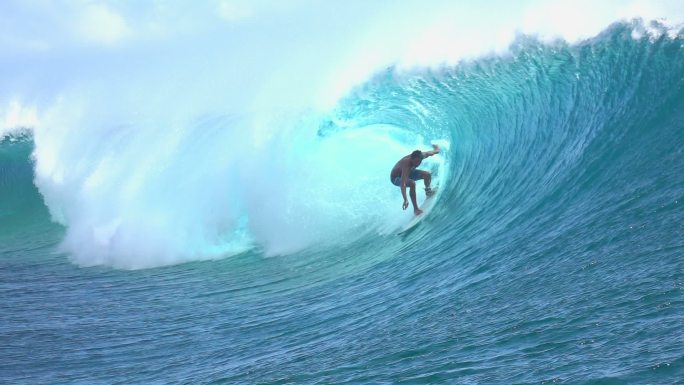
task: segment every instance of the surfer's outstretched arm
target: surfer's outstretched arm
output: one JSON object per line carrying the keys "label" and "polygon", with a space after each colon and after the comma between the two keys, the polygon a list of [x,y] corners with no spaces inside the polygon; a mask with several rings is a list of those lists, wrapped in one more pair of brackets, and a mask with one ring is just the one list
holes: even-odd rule
{"label": "surfer's outstretched arm", "polygon": [[426,151],[422,153],[424,158],[438,154],[440,151],[439,146],[435,144],[432,145],[433,149],[432,151]]}

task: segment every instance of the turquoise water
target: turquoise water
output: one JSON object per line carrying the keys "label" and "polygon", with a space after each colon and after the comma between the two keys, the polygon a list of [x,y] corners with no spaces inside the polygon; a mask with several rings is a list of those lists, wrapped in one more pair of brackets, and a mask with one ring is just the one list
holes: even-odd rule
{"label": "turquoise water", "polygon": [[[486,57],[449,66],[403,72],[387,67],[346,96],[329,115],[310,114],[293,119],[302,130],[287,130],[281,143],[260,156],[264,165],[241,164],[244,174],[233,175],[214,149],[236,138],[222,133],[241,119],[216,114],[189,123],[199,128],[172,155],[139,186],[100,154],[112,152],[142,173],[145,158],[126,159],[142,148],[161,146],[159,142],[127,141],[126,134],[72,144],[80,150],[60,179],[40,176],[41,155],[51,138],[42,134],[7,134],[0,146],[0,382],[11,384],[178,383],[300,384],[475,383],[684,384],[684,40],[681,36],[633,37],[634,24],[615,24],[594,38],[577,44],[540,42],[530,37],[518,37],[509,55]],[[395,231],[406,217],[384,216],[399,209],[402,200],[387,178],[396,155],[434,140],[447,144],[439,172],[445,178],[437,205],[416,229],[399,237]],[[186,173],[190,168],[258,186],[251,194],[232,195],[231,203],[222,203],[204,190],[229,194],[233,185],[192,186],[201,178]],[[275,168],[305,182],[288,189],[286,180],[274,180],[276,203],[268,199],[270,185],[253,175]],[[83,194],[93,185],[116,191],[111,194]],[[363,152],[344,167],[350,148]],[[112,213],[120,216],[115,225],[103,225]],[[70,149],[69,139],[56,148]]]}

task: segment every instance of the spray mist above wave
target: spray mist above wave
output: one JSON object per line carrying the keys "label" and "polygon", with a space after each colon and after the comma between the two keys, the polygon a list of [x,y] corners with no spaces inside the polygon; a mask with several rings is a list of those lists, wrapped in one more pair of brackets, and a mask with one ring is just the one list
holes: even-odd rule
{"label": "spray mist above wave", "polygon": [[[388,188],[387,169],[402,155],[435,139],[455,141],[452,121],[437,113],[431,119],[431,104],[413,99],[402,105],[383,107],[387,115],[368,119],[362,112],[344,111],[339,131],[334,123],[329,135],[321,135],[321,122],[335,121],[335,108],[343,95],[362,99],[362,95],[349,91],[388,64],[400,69],[443,63],[506,50],[522,24],[545,30],[551,28],[540,15],[562,14],[563,8],[537,7],[537,2],[509,7],[512,13],[493,13],[443,2],[427,9],[415,2],[391,9],[354,3],[341,8],[321,26],[320,16],[332,13],[328,5],[305,6],[297,2],[281,9],[228,14],[201,27],[186,22],[183,29],[151,32],[140,27],[153,18],[168,26],[178,10],[149,9],[133,18],[126,7],[105,7],[93,11],[121,28],[111,35],[95,35],[87,42],[79,42],[65,32],[62,41],[45,40],[46,49],[31,45],[4,50],[15,53],[13,73],[22,72],[9,80],[0,101],[14,103],[12,119],[5,118],[6,126],[19,122],[31,122],[34,136],[37,184],[54,219],[68,227],[64,247],[79,264],[102,264],[127,268],[147,267],[230,255],[256,246],[271,254],[290,253],[314,244],[346,243],[358,238],[360,229],[382,233],[397,217],[395,190]],[[608,6],[577,28],[559,31],[571,40],[594,34],[622,13]],[[27,59],[58,59],[20,71]],[[207,19],[206,8],[187,16],[192,22]],[[65,55],[55,49],[71,46]],[[26,79],[45,79],[39,85]]]}

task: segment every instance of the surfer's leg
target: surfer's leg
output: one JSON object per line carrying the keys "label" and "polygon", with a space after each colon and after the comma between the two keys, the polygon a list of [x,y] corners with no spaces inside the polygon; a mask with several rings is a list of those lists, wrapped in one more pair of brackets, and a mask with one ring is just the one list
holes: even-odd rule
{"label": "surfer's leg", "polygon": [[430,172],[420,170],[420,179],[423,179],[426,193],[426,196],[430,196],[434,193],[430,186],[431,182],[431,176]]}
{"label": "surfer's leg", "polygon": [[414,211],[418,210],[418,207],[416,197],[416,184],[413,180],[409,180],[408,182],[407,180],[407,186],[411,188],[410,189],[409,193],[413,207],[414,207]]}
{"label": "surfer's leg", "polygon": [[423,179],[425,187],[427,189],[431,188],[430,187],[431,179],[431,175],[428,171],[418,170],[417,169],[412,171],[409,178],[415,181]]}
{"label": "surfer's leg", "polygon": [[427,191],[428,190],[430,189],[431,180],[431,176],[430,172],[425,171],[421,171],[421,175],[424,182],[424,185]]}

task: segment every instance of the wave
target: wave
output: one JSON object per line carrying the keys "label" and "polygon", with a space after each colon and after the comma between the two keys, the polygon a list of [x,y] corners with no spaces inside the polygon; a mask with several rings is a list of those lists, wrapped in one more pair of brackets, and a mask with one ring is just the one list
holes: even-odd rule
{"label": "wave", "polygon": [[[566,231],[579,231],[589,217],[595,221],[589,228],[613,223],[623,202],[635,200],[634,194],[655,180],[679,180],[676,174],[681,162],[677,143],[681,143],[681,107],[684,102],[684,59],[681,38],[634,39],[635,24],[617,23],[592,40],[575,45],[559,42],[550,45],[528,37],[520,38],[513,47],[511,57],[493,57],[435,71],[425,71],[399,79],[388,74],[367,85],[362,97],[350,101],[350,115],[371,122],[403,122],[428,137],[447,137],[453,144],[450,160],[451,184],[431,227],[423,229],[437,239],[442,233],[462,250],[485,239],[511,247],[552,229],[550,237]],[[677,192],[664,190],[651,192],[668,203],[676,202]]]}
{"label": "wave", "polygon": [[[232,255],[256,248],[267,255],[290,254],[313,246],[329,250],[360,241],[393,243],[395,229],[411,215],[401,211],[399,194],[387,179],[389,170],[399,157],[438,140],[447,150],[437,163],[427,165],[437,171],[442,161],[443,192],[436,208],[410,239],[447,248],[456,245],[465,254],[485,241],[503,247],[524,247],[541,229],[556,228],[535,242],[551,242],[555,234],[608,226],[620,206],[654,183],[663,183],[679,166],[677,144],[681,142],[684,65],[682,37],[655,23],[648,26],[660,34],[644,33],[644,23],[616,23],[596,37],[576,44],[542,41],[533,36],[519,36],[506,55],[493,55],[448,66],[406,69],[391,66],[352,91],[331,110],[312,108],[260,108],[249,111],[195,113],[208,97],[193,98],[196,92],[173,102],[162,96],[146,101],[144,114],[131,113],[141,102],[136,86],[112,84],[110,80],[70,88],[41,117],[46,128],[34,130],[32,139],[35,181],[52,218],[67,228],[62,248],[80,265],[106,265],[124,268],[142,268]],[[662,175],[647,172],[661,162],[670,163]],[[25,171],[20,186],[26,187]]]}

